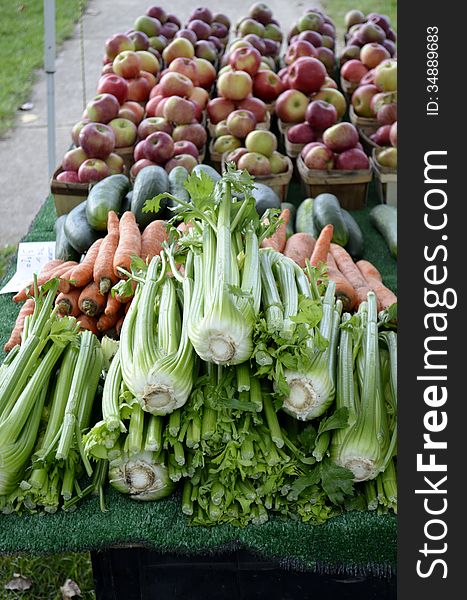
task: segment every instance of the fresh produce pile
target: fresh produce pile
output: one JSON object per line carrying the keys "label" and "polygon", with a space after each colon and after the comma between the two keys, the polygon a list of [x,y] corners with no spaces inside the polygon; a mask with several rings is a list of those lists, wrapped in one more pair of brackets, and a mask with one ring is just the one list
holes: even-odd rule
{"label": "fresh produce pile", "polygon": [[[34,313],[26,318],[21,344],[13,347],[0,371],[0,462],[5,473],[0,493],[3,511],[69,508],[89,492],[102,492],[107,470],[110,484],[133,499],[156,500],[181,487],[183,512],[197,524],[264,522],[272,512],[321,523],[344,509],[396,509],[395,468],[396,420],[395,378],[396,358],[395,305],[381,312],[362,265],[360,271],[340,245],[331,244],[333,225],[324,225],[310,253],[290,237],[286,245],[286,224],[270,209],[260,219],[252,193],[254,182],[246,171],[236,171],[232,165],[217,183],[202,171],[189,176],[184,186],[188,199],[165,192],[146,202],[144,212],[159,211],[161,202],[170,200],[174,216],[167,225],[165,243],[142,260],[139,234],[132,211],[124,212],[118,227],[116,213],[108,211],[109,232],[100,244],[115,244],[114,265],[122,245],[135,255],[128,268],[128,252],[117,271],[126,277],[113,285],[117,294],[132,297],[117,343],[104,336],[101,343],[90,330],[79,333],[75,317],[60,316],[54,305],[60,279],[55,277],[40,287],[36,279]],[[331,253],[358,293],[353,314],[347,312],[322,264]],[[115,281],[111,272],[98,280],[105,290]],[[105,375],[101,391],[95,395],[100,367]],[[63,393],[62,386],[73,386],[73,392]],[[132,227],[122,224],[130,216]],[[355,277],[360,272],[360,288]]]}

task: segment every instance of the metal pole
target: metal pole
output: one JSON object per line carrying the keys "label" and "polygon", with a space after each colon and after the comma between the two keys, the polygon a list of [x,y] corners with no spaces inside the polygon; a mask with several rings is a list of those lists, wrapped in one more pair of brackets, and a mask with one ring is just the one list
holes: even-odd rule
{"label": "metal pole", "polygon": [[55,169],[56,154],[55,119],[55,87],[54,83],[56,43],[55,34],[55,0],[44,0],[44,66],[47,78],[47,127],[48,149],[48,163],[49,177],[51,177]]}

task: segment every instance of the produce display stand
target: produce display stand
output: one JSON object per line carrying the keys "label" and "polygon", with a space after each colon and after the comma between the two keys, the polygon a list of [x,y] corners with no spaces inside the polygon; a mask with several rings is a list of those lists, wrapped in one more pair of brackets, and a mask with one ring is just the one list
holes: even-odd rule
{"label": "produce display stand", "polygon": [[[167,599],[183,599],[214,598],[231,600],[260,598],[302,600],[318,596],[324,600],[353,598],[383,600],[395,597],[397,518],[394,514],[352,511],[339,515],[320,525],[276,517],[261,525],[249,525],[244,528],[222,525],[210,527],[191,526],[181,511],[179,494],[160,501],[143,503],[132,501],[110,488],[106,488],[106,512],[101,512],[98,497],[88,497],[72,512],[59,511],[55,514],[0,515],[0,554],[24,553],[39,554],[91,551],[98,600]],[[369,223],[368,212],[379,200],[372,182],[367,207],[352,213],[362,229],[365,237],[365,257],[378,267],[387,286],[397,292],[396,264],[379,233]],[[50,241],[54,239],[53,227],[56,215],[53,197],[49,195],[23,241]],[[8,337],[19,307],[12,302],[10,295],[0,295],[0,343],[2,347]],[[294,178],[288,187],[287,200],[297,205],[305,198],[299,182]],[[5,277],[6,282],[14,272],[14,258]]]}

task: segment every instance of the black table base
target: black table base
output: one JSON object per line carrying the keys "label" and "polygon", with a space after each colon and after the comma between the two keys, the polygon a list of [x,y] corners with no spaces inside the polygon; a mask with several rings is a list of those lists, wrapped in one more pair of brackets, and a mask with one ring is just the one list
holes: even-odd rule
{"label": "black table base", "polygon": [[206,557],[188,557],[172,554],[162,554],[142,548],[124,548],[91,553],[97,600],[217,600],[325,600],[392,600],[396,598],[396,578],[358,577],[319,574],[282,568],[278,563],[260,558],[246,551],[233,551]]}

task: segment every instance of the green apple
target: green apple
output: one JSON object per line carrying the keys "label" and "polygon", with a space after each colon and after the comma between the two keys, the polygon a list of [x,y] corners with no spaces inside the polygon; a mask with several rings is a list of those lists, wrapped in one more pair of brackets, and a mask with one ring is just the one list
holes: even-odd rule
{"label": "green apple", "polygon": [[288,169],[288,162],[286,157],[282,154],[276,151],[274,151],[270,157],[269,160],[272,175],[273,174],[285,173]]}
{"label": "green apple", "polygon": [[397,61],[394,59],[387,59],[382,62],[375,68],[374,83],[380,89],[385,92],[391,92],[397,90]]}
{"label": "green apple", "polygon": [[386,147],[378,154],[377,159],[379,164],[385,167],[395,169],[397,168],[397,147]]}
{"label": "green apple", "polygon": [[255,130],[248,134],[245,140],[245,146],[250,153],[259,153],[269,158],[277,148],[277,138],[272,132],[264,130]]}
{"label": "green apple", "polygon": [[213,148],[214,152],[221,154],[235,150],[237,148],[241,147],[241,141],[237,138],[231,135],[223,135],[215,140]]}

